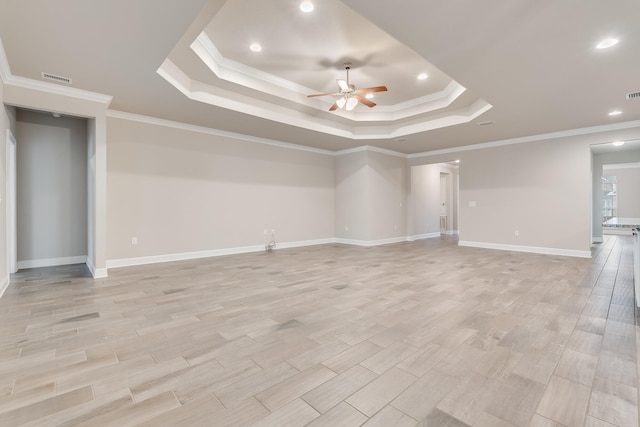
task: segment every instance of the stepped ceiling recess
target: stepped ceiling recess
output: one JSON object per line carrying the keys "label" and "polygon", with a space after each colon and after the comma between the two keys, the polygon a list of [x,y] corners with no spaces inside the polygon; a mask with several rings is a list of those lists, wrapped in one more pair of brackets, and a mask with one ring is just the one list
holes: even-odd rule
{"label": "stepped ceiling recess", "polygon": [[[630,0],[611,2],[575,0],[463,1],[312,0],[313,11],[303,12],[300,0],[110,0],[22,1],[0,0],[0,34],[12,78],[43,81],[42,72],[70,78],[73,83],[50,83],[70,89],[79,89],[113,96],[110,109],[328,150],[339,150],[369,145],[408,154],[598,126],[607,128],[624,127],[640,119],[640,99],[626,100],[625,94],[640,91],[640,26],[640,2]],[[374,93],[375,108],[359,104],[351,111],[341,108],[328,112],[337,97],[308,98],[309,94],[338,92],[337,79],[345,79],[344,62],[351,62],[350,82],[360,88],[385,85],[389,91]],[[605,38],[618,38],[618,44],[602,50],[595,46]]]}

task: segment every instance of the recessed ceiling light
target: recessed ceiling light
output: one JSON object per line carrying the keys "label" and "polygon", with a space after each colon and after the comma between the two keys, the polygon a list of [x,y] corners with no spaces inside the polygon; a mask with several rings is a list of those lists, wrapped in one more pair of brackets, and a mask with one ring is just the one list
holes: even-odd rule
{"label": "recessed ceiling light", "polygon": [[373,93],[369,93],[365,95],[365,98],[370,99],[374,98],[374,94]]}
{"label": "recessed ceiling light", "polygon": [[618,110],[614,110],[607,114],[610,116],[614,116],[622,114],[622,111]]}
{"label": "recessed ceiling light", "polygon": [[307,0],[300,2],[300,10],[306,13],[309,13],[313,11],[314,9],[314,5],[311,1]]}
{"label": "recessed ceiling light", "polygon": [[458,159],[454,161],[456,162],[454,163],[460,163],[460,160]]}
{"label": "recessed ceiling light", "polygon": [[418,81],[419,80],[424,80],[428,78],[428,75],[426,73],[422,73],[417,76]]}
{"label": "recessed ceiling light", "polygon": [[599,42],[596,46],[597,49],[605,49],[613,46],[618,43],[619,40],[614,38],[603,39],[600,43]]}
{"label": "recessed ceiling light", "polygon": [[250,46],[250,50],[252,50],[254,52],[258,52],[262,51],[262,48],[260,44],[253,42]]}
{"label": "recessed ceiling light", "polygon": [[618,147],[623,145],[626,143],[623,141],[615,141],[617,142],[613,142],[612,145]]}

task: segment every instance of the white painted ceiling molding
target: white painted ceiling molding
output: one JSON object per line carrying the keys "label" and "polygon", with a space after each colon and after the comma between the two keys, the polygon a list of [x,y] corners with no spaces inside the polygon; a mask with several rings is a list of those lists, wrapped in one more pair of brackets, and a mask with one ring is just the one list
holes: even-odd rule
{"label": "white painted ceiling molding", "polygon": [[[355,140],[368,139],[387,139],[469,122],[473,120],[491,108],[491,105],[482,100],[478,100],[467,107],[447,111],[435,116],[417,117],[412,121],[385,121],[383,126],[378,122],[371,124],[345,124],[336,121],[330,112],[323,117],[294,108],[299,103],[292,99],[287,99],[293,102],[291,107],[286,103],[280,102],[280,104],[262,100],[193,80],[185,73],[170,59],[165,59],[156,72],[189,99],[252,115],[274,121],[324,133]],[[457,94],[465,91],[454,86],[448,96],[454,98]]]}
{"label": "white painted ceiling molding", "polygon": [[636,163],[630,163],[610,164],[606,164],[602,166],[603,171],[607,171],[621,169],[633,169],[640,168],[640,163],[638,162],[634,162]]}
{"label": "white painted ceiling molding", "polygon": [[[324,112],[333,104],[333,100],[329,101],[325,99],[310,99],[306,95],[315,94],[315,90],[263,71],[226,58],[218,50],[207,34],[203,30],[190,47],[195,53],[207,66],[217,78],[274,96],[308,106]],[[378,105],[375,109],[346,113],[341,110],[336,110],[332,115],[340,115],[353,122],[368,121],[390,121],[399,120],[447,108],[466,91],[464,87],[452,80],[443,90],[425,96],[412,99],[393,105]]]}
{"label": "white painted ceiling molding", "polygon": [[510,145],[567,137],[591,134],[596,133],[636,128],[640,128],[640,120],[632,121],[613,124],[596,126],[549,133],[489,142],[438,150],[429,151],[420,153],[408,154],[407,158],[411,159],[466,151]]}
{"label": "white painted ceiling molding", "polygon": [[109,109],[108,108],[105,115],[109,118],[119,119],[138,122],[152,125],[168,127],[176,129],[239,140],[278,147],[332,156],[336,156],[336,152],[322,149],[279,141],[243,134],[226,131],[174,121]]}

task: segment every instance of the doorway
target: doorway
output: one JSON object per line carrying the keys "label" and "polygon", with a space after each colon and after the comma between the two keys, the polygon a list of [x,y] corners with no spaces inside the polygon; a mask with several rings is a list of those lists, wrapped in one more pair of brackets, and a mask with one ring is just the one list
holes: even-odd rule
{"label": "doorway", "polygon": [[16,244],[13,252],[17,260],[16,269],[44,267],[83,263],[87,263],[88,239],[87,223],[88,211],[88,159],[87,120],[37,111],[18,109],[16,125],[16,154],[14,162],[16,197],[15,209],[16,215]]}

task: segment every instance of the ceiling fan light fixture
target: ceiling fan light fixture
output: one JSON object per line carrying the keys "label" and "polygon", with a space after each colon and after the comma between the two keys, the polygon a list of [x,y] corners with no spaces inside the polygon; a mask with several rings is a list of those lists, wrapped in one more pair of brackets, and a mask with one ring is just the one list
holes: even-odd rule
{"label": "ceiling fan light fixture", "polygon": [[357,98],[350,97],[346,102],[346,110],[349,111],[353,110],[356,106],[358,103],[358,102]]}
{"label": "ceiling fan light fixture", "polygon": [[313,11],[314,9],[314,5],[311,1],[307,0],[305,0],[301,2],[299,7],[302,12],[309,13]]}
{"label": "ceiling fan light fixture", "polygon": [[344,108],[344,107],[346,103],[346,98],[342,97],[336,101],[336,103],[340,109]]}
{"label": "ceiling fan light fixture", "polygon": [[373,93],[369,93],[365,95],[365,98],[370,99],[374,98],[374,94]]}

